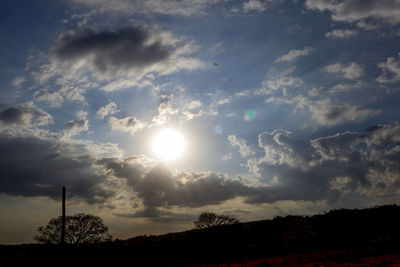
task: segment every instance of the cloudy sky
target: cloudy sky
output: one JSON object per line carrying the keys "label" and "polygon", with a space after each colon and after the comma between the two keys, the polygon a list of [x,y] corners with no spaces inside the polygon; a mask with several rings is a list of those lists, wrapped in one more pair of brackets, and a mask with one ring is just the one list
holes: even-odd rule
{"label": "cloudy sky", "polygon": [[[157,234],[194,228],[192,221],[204,210],[235,216],[242,221],[268,219],[289,214],[313,214],[336,208],[359,208],[399,202],[400,184],[400,0],[157,0],[4,0],[0,13],[0,243],[12,244],[32,241],[36,228],[60,214],[61,186],[66,185],[68,199],[67,214],[83,212],[101,216],[115,237],[126,238],[142,234]],[[182,139],[169,136],[155,144],[155,138],[168,129]],[[175,152],[186,144],[180,155]]]}

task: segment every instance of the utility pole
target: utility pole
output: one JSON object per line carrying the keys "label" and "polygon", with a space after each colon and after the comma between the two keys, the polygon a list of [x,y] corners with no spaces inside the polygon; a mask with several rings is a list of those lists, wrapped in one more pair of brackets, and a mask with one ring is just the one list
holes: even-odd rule
{"label": "utility pole", "polygon": [[61,244],[64,244],[65,242],[65,197],[66,193],[65,186],[63,186],[62,189],[62,225],[61,240]]}

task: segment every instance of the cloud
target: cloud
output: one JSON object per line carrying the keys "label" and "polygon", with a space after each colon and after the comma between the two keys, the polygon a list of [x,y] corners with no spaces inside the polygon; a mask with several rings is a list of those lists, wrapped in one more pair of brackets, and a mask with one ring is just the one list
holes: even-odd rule
{"label": "cloud", "polygon": [[115,214],[120,217],[133,218],[145,218],[150,219],[156,221],[162,221],[164,222],[169,221],[170,223],[170,218],[175,216],[178,214],[174,214],[171,212],[166,211],[158,208],[151,207],[147,207],[136,211],[133,213],[121,213]]}
{"label": "cloud", "polygon": [[211,54],[215,56],[223,53],[224,51],[223,44],[220,40],[220,42],[215,43],[209,50]]}
{"label": "cloud", "polygon": [[158,107],[158,115],[155,116],[152,120],[154,126],[160,126],[170,121],[174,115],[178,113],[180,109],[176,109],[172,108],[171,100],[170,100],[172,96],[171,96],[164,95],[160,96],[160,103]]}
{"label": "cloud", "polygon": [[[172,216],[171,209],[178,206],[192,208],[221,204],[228,200],[241,197],[248,203],[271,203],[282,200],[326,200],[333,204],[341,195],[355,192],[368,196],[397,191],[400,184],[400,169],[398,165],[400,158],[400,125],[396,123],[392,125],[377,125],[368,129],[365,133],[346,132],[305,141],[296,139],[294,134],[286,130],[277,130],[259,134],[259,145],[266,153],[260,158],[249,159],[254,163],[250,167],[258,180],[258,184],[246,184],[243,180],[230,178],[225,174],[210,172],[192,172],[182,171],[174,173],[165,166],[140,155],[123,159],[118,148],[109,144],[96,144],[64,138],[58,139],[50,132],[45,136],[9,134],[3,127],[0,131],[0,167],[2,171],[2,178],[0,182],[0,192],[11,195],[28,197],[35,196],[45,196],[58,200],[60,188],[67,185],[69,196],[91,203],[113,202],[123,191],[122,200],[125,203],[141,202],[134,213],[125,213],[125,216],[158,218],[165,221]],[[18,116],[6,116],[2,113],[2,120],[14,125],[35,127],[31,120],[20,120]],[[243,148],[246,156],[255,155],[246,149],[247,145],[243,140],[233,136],[229,139],[236,147]],[[86,112],[78,112],[77,120],[67,123],[66,129],[74,129],[85,124],[79,123],[79,119],[86,118]],[[106,159],[103,154],[109,155]]]}
{"label": "cloud", "polygon": [[62,95],[58,92],[50,92],[50,91],[45,89],[41,89],[41,90],[36,91],[33,95],[36,101],[45,103],[52,107],[59,107],[63,105],[64,99]]}
{"label": "cloud", "polygon": [[77,112],[77,119],[66,123],[63,131],[57,133],[39,128],[53,122],[53,118],[47,113],[29,104],[7,107],[0,112],[0,167],[2,171],[2,179],[0,179],[0,193],[25,197],[44,196],[59,200],[61,187],[66,185],[69,196],[90,203],[102,203],[113,196],[115,192],[111,188],[109,178],[96,163],[98,157],[122,157],[122,151],[114,144],[95,144],[89,141],[81,140],[74,140],[65,137],[70,137],[88,129],[87,113],[83,111]]}
{"label": "cloud", "polygon": [[117,177],[126,179],[128,184],[137,194],[143,203],[145,208],[163,208],[177,206],[192,207],[192,208],[215,204],[220,204],[225,201],[240,196],[245,196],[251,194],[252,189],[246,186],[239,181],[230,179],[224,174],[218,174],[211,172],[203,172],[197,173],[181,172],[175,175],[164,165],[158,164],[147,168],[142,164],[138,162],[139,158],[132,158],[132,159],[121,161],[110,161],[104,166],[108,171]]}
{"label": "cloud", "polygon": [[231,97],[225,97],[221,99],[217,102],[217,105],[224,105],[230,102],[231,101]]}
{"label": "cloud", "polygon": [[311,95],[309,96],[299,95],[288,97],[268,97],[267,102],[286,104],[294,106],[294,111],[301,111],[305,113],[309,113],[311,117],[310,123],[325,126],[331,126],[353,121],[362,121],[378,114],[382,111],[381,110],[371,109],[357,105],[347,104],[340,101],[336,101],[328,97],[320,97],[316,99]]}
{"label": "cloud", "polygon": [[230,179],[226,175],[209,172],[180,172],[174,175],[165,165],[152,163],[141,157],[134,157],[123,160],[109,159],[105,160],[101,163],[109,174],[126,181],[128,185],[142,202],[144,206],[134,213],[125,215],[132,217],[168,217],[168,209],[177,206],[194,208],[212,204],[216,205],[237,197],[244,197],[244,201],[248,203],[273,203],[277,201],[286,200],[326,201],[331,204],[338,200],[343,195],[355,193],[368,197],[385,192],[395,192],[400,186],[400,169],[397,163],[400,158],[400,125],[396,123],[392,125],[378,125],[368,129],[365,133],[345,132],[329,136],[325,136],[306,141],[295,138],[292,132],[281,129],[270,132],[265,132],[259,135],[259,146],[266,152],[261,158],[253,159],[250,168],[259,181],[257,184],[247,185],[240,180]]}
{"label": "cloud", "polygon": [[277,129],[270,133],[268,132],[263,133],[258,136],[258,142],[260,147],[264,149],[265,155],[262,161],[270,162],[276,164],[286,164],[294,166],[307,164],[311,159],[311,154],[310,148],[301,141],[297,140],[293,138],[293,133],[289,131],[281,129]]}
{"label": "cloud", "polygon": [[[270,75],[267,75],[266,79],[262,82],[262,87],[253,93],[257,95],[267,95],[266,103],[270,103],[291,105],[294,109],[293,112],[301,111],[302,113],[311,115],[309,123],[314,125],[331,126],[352,121],[361,121],[376,115],[382,111],[348,103],[345,103],[334,98],[328,97],[323,91],[334,93],[334,90],[330,91],[320,88],[313,88],[310,90],[300,90],[297,88],[305,86],[303,80],[293,74],[294,68],[288,70]],[[340,74],[348,79],[357,79],[363,75],[363,68],[354,62],[347,65],[339,63],[327,66],[323,69],[326,71]],[[343,84],[335,88],[337,90],[346,86]],[[355,87],[362,83],[357,81],[353,86]]]}
{"label": "cloud", "polygon": [[105,0],[72,0],[72,2],[90,7],[100,12],[115,12],[128,15],[137,13],[146,14],[154,13],[159,14],[181,16],[196,16],[203,15],[208,6],[213,5],[219,2],[218,0],[185,0],[181,1],[171,0],[116,0],[112,2]]}
{"label": "cloud", "polygon": [[363,88],[361,87],[365,85],[364,83],[360,81],[355,81],[357,82],[343,83],[339,83],[332,87],[329,91],[329,92],[334,93],[344,92],[349,91],[352,89],[358,89]]}
{"label": "cloud", "polygon": [[238,147],[239,149],[239,151],[242,157],[247,157],[252,155],[255,153],[252,148],[248,146],[246,140],[239,138],[238,138],[234,135],[230,135],[229,134],[228,139],[230,143],[233,147]]}
{"label": "cloud", "polygon": [[383,72],[376,80],[377,82],[382,83],[394,83],[400,81],[400,52],[397,57],[388,57],[386,61],[386,62],[379,63],[378,66]]}
{"label": "cloud", "polygon": [[11,83],[11,85],[15,87],[20,88],[23,83],[25,82],[25,78],[21,76],[22,77],[16,77]]}
{"label": "cloud", "polygon": [[365,31],[375,30],[376,29],[380,27],[378,24],[368,23],[363,20],[362,20],[358,22],[357,21],[356,26],[364,30]]}
{"label": "cloud", "polygon": [[[89,203],[96,203],[103,202],[115,194],[104,186],[107,182],[106,177],[95,164],[95,160],[84,148],[83,144],[78,144],[63,142],[53,139],[46,139],[33,136],[12,136],[2,133],[0,136],[0,167],[2,171],[2,179],[0,179],[0,192],[11,195],[27,197],[40,196],[45,196],[55,199],[60,199],[61,186],[66,186],[68,195],[72,197],[76,197]],[[74,155],[78,151],[83,152]]]}
{"label": "cloud", "polygon": [[324,67],[323,70],[330,73],[337,73],[341,74],[344,78],[354,80],[359,78],[362,77],[363,73],[363,69],[361,66],[354,62],[351,63],[347,65],[340,63],[338,63],[330,65]]}
{"label": "cloud", "polygon": [[266,10],[266,6],[265,3],[258,0],[250,0],[248,1],[243,3],[243,11],[246,13],[250,11],[262,12]]}
{"label": "cloud", "polygon": [[64,62],[69,62],[73,64],[83,64],[80,62],[85,61],[97,72],[113,74],[132,69],[140,69],[147,65],[151,65],[158,62],[166,60],[170,55],[170,50],[159,41],[149,43],[149,35],[145,32],[137,28],[129,28],[116,31],[101,32],[99,33],[88,30],[86,32],[69,34],[60,39],[58,44],[53,50],[55,57]]}
{"label": "cloud", "polygon": [[109,123],[112,129],[115,130],[124,132],[128,132],[132,134],[133,134],[143,129],[146,125],[146,123],[141,121],[134,117],[130,116],[120,119],[117,118],[113,116],[109,116]]}
{"label": "cloud", "polygon": [[130,218],[145,218],[154,222],[169,223],[180,223],[185,222],[183,223],[191,222],[196,219],[197,215],[179,213],[175,213],[165,209],[155,208],[144,208],[131,213],[119,213],[115,214],[116,216]]}
{"label": "cloud", "polygon": [[68,138],[77,135],[82,132],[84,131],[88,131],[88,125],[87,112],[82,111],[78,111],[80,112],[77,112],[77,119],[75,120],[69,121],[65,123],[65,126],[64,130],[57,134],[57,137],[62,138]]}
{"label": "cloud", "polygon": [[307,55],[311,52],[312,48],[308,46],[306,46],[301,50],[297,50],[295,49],[291,50],[286,54],[281,56],[274,61],[275,62],[288,62],[293,60],[301,56],[303,56]]}
{"label": "cloud", "polygon": [[225,154],[222,158],[222,160],[226,161],[232,159],[233,154],[231,153],[227,153],[229,154]]}
{"label": "cloud", "polygon": [[50,50],[48,55],[42,59],[40,65],[32,68],[32,74],[40,85],[55,89],[44,94],[42,101],[46,100],[52,92],[56,92],[67,100],[85,103],[85,94],[87,90],[94,88],[109,92],[134,87],[154,87],[152,82],[155,78],[183,70],[192,70],[204,68],[205,64],[200,60],[190,56],[198,50],[198,46],[186,38],[173,36],[171,32],[153,31],[135,27],[121,29],[113,29],[101,31],[95,31],[91,29],[83,29],[61,33]]}
{"label": "cloud", "polygon": [[255,194],[246,200],[251,203],[272,202],[279,200],[325,200],[332,204],[339,199],[341,195],[350,194],[355,192],[368,197],[397,191],[400,185],[399,180],[400,169],[397,163],[400,157],[399,148],[399,123],[391,125],[379,125],[370,129],[364,134],[353,132],[345,132],[325,137],[319,137],[308,142],[296,139],[291,132],[283,130],[276,130],[270,133],[266,132],[259,135],[259,144],[265,151],[265,156],[257,161],[253,169],[263,183],[267,184],[268,188],[263,188],[264,193]]}
{"label": "cloud", "polygon": [[360,106],[340,103],[333,103],[330,98],[324,98],[324,99],[313,101],[305,101],[310,103],[309,104],[308,108],[312,115],[312,118],[320,125],[327,125],[325,126],[335,125],[346,122],[355,121],[361,121],[378,114],[381,110],[376,110],[365,108]]}
{"label": "cloud", "polygon": [[110,102],[110,103],[106,105],[99,108],[96,114],[98,118],[103,119],[108,116],[119,112],[120,111],[115,103],[116,102]]}
{"label": "cloud", "polygon": [[329,0],[307,0],[305,3],[306,8],[322,12],[323,11],[330,11],[332,20],[346,22],[353,22],[368,19],[373,19],[393,24],[396,24],[400,22],[400,2],[389,0],[366,0],[368,1],[361,0],[347,0],[343,1]]}
{"label": "cloud", "polygon": [[187,103],[186,108],[190,110],[197,109],[201,108],[202,106],[202,102],[199,100],[195,100],[191,101],[188,105]]}
{"label": "cloud", "polygon": [[286,91],[290,88],[294,88],[299,87],[303,85],[303,80],[300,78],[293,75],[292,76],[293,71],[294,73],[295,67],[294,67],[285,71],[273,74],[268,74],[262,83],[262,87],[261,88],[257,90],[256,94],[267,95],[271,95],[275,93],[280,90],[284,92],[286,95]]}
{"label": "cloud", "polygon": [[25,104],[23,105],[18,105],[5,107],[4,109],[0,111],[0,120],[1,124],[6,125],[20,125],[28,127],[29,126],[41,126],[50,124],[54,123],[53,118],[50,114],[29,104]]}
{"label": "cloud", "polygon": [[330,32],[325,33],[325,37],[327,38],[338,39],[345,39],[352,38],[358,35],[360,33],[356,30],[344,29],[335,29]]}

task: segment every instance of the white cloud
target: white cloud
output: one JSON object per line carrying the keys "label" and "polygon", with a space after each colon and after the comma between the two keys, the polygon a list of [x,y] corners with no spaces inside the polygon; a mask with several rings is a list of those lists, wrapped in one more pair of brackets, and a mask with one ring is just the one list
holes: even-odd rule
{"label": "white cloud", "polygon": [[231,98],[227,97],[220,99],[217,103],[218,105],[222,105],[226,104],[230,102]]}
{"label": "white cloud", "polygon": [[376,80],[377,82],[382,83],[394,83],[400,81],[400,52],[397,57],[388,57],[386,61],[386,62],[379,63],[378,66],[383,72]]}
{"label": "white cloud", "polygon": [[325,126],[331,126],[354,121],[362,121],[378,114],[382,111],[380,110],[371,109],[362,106],[344,103],[341,101],[334,100],[328,97],[323,96],[317,97],[313,92],[310,96],[306,95],[286,96],[287,97],[277,96],[268,98],[267,102],[286,104],[293,106],[295,111],[300,111],[306,114],[310,114],[311,118],[309,123]]}
{"label": "white cloud", "polygon": [[255,153],[251,147],[247,145],[247,144],[246,140],[239,138],[238,138],[234,135],[230,135],[229,134],[228,139],[230,143],[233,147],[238,147],[239,149],[240,155],[243,157],[247,157],[252,155]]}
{"label": "white cloud", "polygon": [[59,107],[63,104],[64,100],[63,96],[60,93],[56,92],[49,92],[49,91],[45,89],[41,89],[41,90],[36,91],[33,95],[36,101],[45,103],[52,107]]}
{"label": "white cloud", "polygon": [[124,132],[128,132],[132,134],[133,134],[143,129],[146,125],[146,123],[141,121],[136,118],[131,116],[120,119],[117,118],[113,116],[109,116],[109,123],[112,129],[115,130]]}
{"label": "white cloud", "polygon": [[108,116],[119,112],[120,111],[115,103],[116,102],[110,102],[110,103],[104,106],[100,107],[96,114],[98,118],[103,119]]}
{"label": "white cloud", "polygon": [[[333,90],[329,90],[322,88],[313,88],[309,90],[301,90],[297,88],[304,85],[303,80],[292,73],[295,69],[290,69],[270,76],[262,83],[263,87],[254,93],[267,96],[266,102],[269,103],[290,105],[294,108],[293,112],[301,111],[301,113],[311,115],[308,125],[315,125],[330,126],[353,121],[361,121],[376,115],[381,111],[372,109],[358,105],[356,105],[327,97],[326,92],[334,93],[341,89],[345,90],[349,84],[343,84],[339,85]],[[360,77],[363,71],[360,66],[353,62],[347,66],[339,63],[327,66],[324,71],[334,72],[338,72],[348,79],[355,79]],[[350,86],[362,86],[362,82],[356,81]]]}
{"label": "white cloud", "polygon": [[362,20],[358,22],[357,21],[356,26],[366,31],[374,30],[380,27],[378,26],[380,25],[372,23],[368,23],[363,20]]}
{"label": "white cloud", "polygon": [[303,56],[307,55],[311,52],[312,48],[309,46],[307,46],[302,49],[298,50],[295,49],[291,50],[286,54],[281,56],[274,61],[275,62],[288,62],[293,60],[301,56]]}
{"label": "white cloud", "polygon": [[325,33],[325,37],[327,38],[340,39],[345,39],[352,38],[358,35],[360,33],[356,30],[344,29],[335,29],[330,32]]}
{"label": "white cloud", "polygon": [[25,78],[21,76],[22,77],[18,77],[14,79],[11,83],[11,85],[15,87],[20,88],[23,83],[25,82]]}
{"label": "white cloud", "polygon": [[189,16],[196,16],[203,15],[208,6],[218,3],[218,0],[184,0],[180,1],[174,0],[115,0],[111,1],[105,0],[73,0],[71,2],[88,6],[100,12],[115,12],[125,14],[143,13],[142,14],[154,13],[170,15]]}
{"label": "white cloud", "polygon": [[201,108],[202,106],[202,102],[199,100],[195,100],[191,101],[188,105],[187,103],[186,108],[190,110],[197,109]]}
{"label": "white cloud", "polygon": [[331,73],[338,73],[342,75],[345,78],[353,80],[360,78],[363,74],[363,69],[361,66],[354,62],[351,63],[347,65],[340,63],[338,63],[330,65],[324,67],[324,71]]}
{"label": "white cloud", "polygon": [[303,82],[301,78],[294,76],[293,73],[296,67],[293,67],[285,71],[276,73],[268,74],[262,84],[261,88],[256,91],[255,94],[268,95],[272,95],[278,91],[282,91],[285,96],[288,90],[292,88],[296,88],[302,86]]}
{"label": "white cloud", "polygon": [[64,130],[57,134],[56,136],[59,138],[69,138],[73,136],[77,135],[84,131],[88,131],[89,128],[87,116],[87,112],[83,111],[78,111],[76,117],[78,117],[74,120],[66,122],[65,125]]}
{"label": "white cloud", "polygon": [[349,91],[352,89],[360,89],[364,84],[364,83],[360,81],[356,81],[356,82],[347,83],[343,83],[343,82],[337,84],[330,89],[329,92],[334,93],[344,92]]}
{"label": "white cloud", "polygon": [[227,153],[229,154],[225,154],[222,158],[222,160],[226,161],[232,159],[233,154],[231,153]]}
{"label": "white cloud", "polygon": [[209,50],[211,54],[215,56],[220,54],[224,52],[223,44],[220,40],[220,42],[215,43]]}
{"label": "white cloud", "polygon": [[360,0],[347,0],[343,1],[329,0],[307,0],[305,4],[308,9],[320,11],[328,11],[331,13],[331,17],[333,21],[353,22],[368,19],[374,19],[393,24],[396,24],[400,22],[400,4],[398,1],[388,0],[370,0],[366,1]]}
{"label": "white cloud", "polygon": [[170,121],[173,117],[175,115],[179,112],[179,111],[178,107],[177,109],[172,108],[171,100],[169,99],[173,96],[162,95],[160,101],[160,103],[158,107],[158,113],[152,120],[152,125],[150,126],[160,126]]}
{"label": "white cloud", "polygon": [[243,11],[245,12],[254,11],[258,12],[262,12],[266,10],[266,5],[265,3],[258,0],[248,0],[248,1],[243,3]]}

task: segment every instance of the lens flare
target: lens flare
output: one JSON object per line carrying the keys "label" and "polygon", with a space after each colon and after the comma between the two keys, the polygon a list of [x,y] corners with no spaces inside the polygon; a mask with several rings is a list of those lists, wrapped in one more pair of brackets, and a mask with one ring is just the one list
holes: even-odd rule
{"label": "lens flare", "polygon": [[215,126],[214,129],[215,133],[219,135],[221,135],[223,132],[223,127],[219,124]]}
{"label": "lens flare", "polygon": [[256,118],[257,114],[257,111],[252,109],[249,109],[245,111],[243,118],[243,120],[247,122],[252,121]]}

